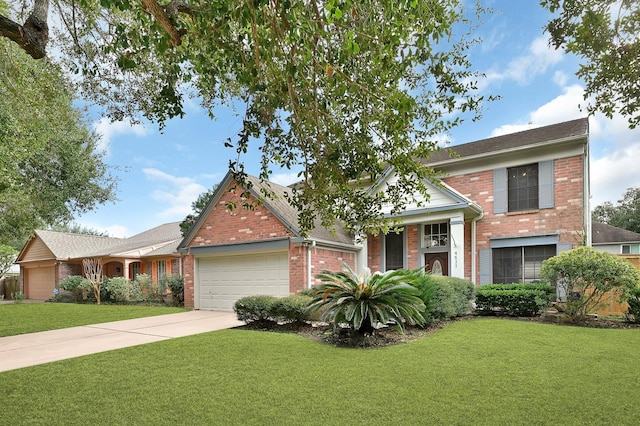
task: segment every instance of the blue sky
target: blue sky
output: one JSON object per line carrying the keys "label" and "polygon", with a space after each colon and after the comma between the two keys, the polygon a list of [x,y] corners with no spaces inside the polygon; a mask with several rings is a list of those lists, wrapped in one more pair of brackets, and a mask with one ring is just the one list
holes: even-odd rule
{"label": "blue sky", "polygon": [[[116,173],[120,178],[116,203],[99,206],[93,211],[76,219],[80,225],[105,232],[114,237],[127,237],[167,222],[182,220],[191,210],[191,202],[225,176],[230,159],[236,158],[235,150],[222,146],[225,140],[236,135],[241,127],[241,119],[227,109],[218,110],[218,119],[213,122],[195,102],[189,105],[185,118],[168,122],[163,134],[152,124],[132,126],[127,123],[113,123],[93,112],[94,128],[101,134],[106,163],[119,167]],[[587,114],[578,107],[583,101],[583,83],[574,76],[578,63],[576,59],[549,48],[543,27],[551,15],[540,7],[537,1],[518,2],[497,0],[480,2],[485,6],[493,7],[497,12],[486,17],[478,31],[484,42],[475,47],[470,56],[473,65],[488,76],[480,85],[482,93],[502,96],[500,100],[487,104],[481,121],[467,122],[448,135],[452,145],[583,117]],[[606,201],[617,202],[628,187],[640,187],[637,162],[640,157],[640,130],[629,130],[625,118],[619,117],[609,120],[600,114],[590,118],[591,180],[592,207]],[[274,169],[273,180],[283,185],[295,181],[295,172]],[[247,172],[257,174],[259,170],[258,155],[249,152],[244,158]]]}

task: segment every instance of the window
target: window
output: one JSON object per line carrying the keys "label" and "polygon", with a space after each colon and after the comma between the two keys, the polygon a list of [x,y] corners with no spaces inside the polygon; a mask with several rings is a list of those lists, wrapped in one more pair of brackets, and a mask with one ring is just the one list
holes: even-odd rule
{"label": "window", "polygon": [[448,247],[449,240],[448,231],[448,223],[439,223],[437,224],[428,224],[424,225],[424,237],[423,246],[424,248],[443,247]]}
{"label": "window", "polygon": [[627,245],[622,245],[622,254],[640,254],[640,245],[638,244],[631,244]]}
{"label": "window", "polygon": [[141,274],[141,263],[139,262],[134,262],[130,264],[130,274],[131,280],[136,280],[137,276]]}
{"label": "window", "polygon": [[543,261],[556,255],[556,245],[542,245],[540,246],[510,247],[493,249],[493,283],[504,283],[533,282],[539,280],[541,266]]}
{"label": "window", "polygon": [[523,166],[507,168],[508,178],[508,212],[518,211],[533,210],[538,209],[538,196],[539,192],[538,185],[538,163]]}
{"label": "window", "polygon": [[385,271],[403,269],[404,267],[404,231],[397,233],[390,231],[385,237]]}

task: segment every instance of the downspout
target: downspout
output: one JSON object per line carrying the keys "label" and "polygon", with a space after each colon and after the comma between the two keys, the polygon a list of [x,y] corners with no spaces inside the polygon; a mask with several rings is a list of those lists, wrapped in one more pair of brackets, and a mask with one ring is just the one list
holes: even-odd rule
{"label": "downspout", "polygon": [[477,239],[476,235],[477,231],[477,222],[484,217],[484,212],[485,211],[481,210],[480,215],[472,219],[471,226],[471,246],[472,251],[471,268],[471,280],[473,284],[477,286]]}
{"label": "downspout", "polygon": [[311,262],[312,258],[311,251],[316,245],[316,241],[311,241],[311,244],[306,244],[307,250],[307,288],[311,288],[312,286],[312,273]]}

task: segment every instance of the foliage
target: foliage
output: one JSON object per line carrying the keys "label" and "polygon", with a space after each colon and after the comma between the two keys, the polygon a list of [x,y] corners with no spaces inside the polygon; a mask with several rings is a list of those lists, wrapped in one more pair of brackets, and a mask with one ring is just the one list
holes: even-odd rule
{"label": "foliage", "polygon": [[[198,98],[213,117],[219,105],[234,105],[242,121],[242,130],[224,143],[236,152],[230,165],[241,182],[245,179],[242,155],[250,150],[262,152],[260,177],[266,180],[275,166],[299,172],[301,182],[289,200],[300,212],[300,226],[306,230],[313,228],[317,216],[326,227],[334,226],[336,220],[366,229],[380,229],[382,204],[389,204],[395,212],[413,201],[413,194],[427,192],[426,179],[435,171],[414,159],[428,157],[443,135],[466,119],[477,119],[482,111],[484,98],[479,92],[477,83],[481,76],[470,64],[467,51],[478,41],[470,33],[484,11],[479,7],[466,11],[461,0],[383,1],[218,1],[211,3],[105,0],[98,2],[61,0],[54,11],[69,30],[54,40],[66,69],[77,72],[82,96],[104,106],[108,115],[117,120],[141,116],[161,124],[186,112],[185,98]],[[361,190],[362,179],[378,180],[389,166],[394,168],[400,179],[385,192]],[[18,16],[17,7],[11,17]]]}
{"label": "foliage", "polygon": [[551,304],[555,297],[555,291],[554,287],[544,284],[500,284],[484,285],[477,289],[475,297],[476,309],[479,313],[486,314],[500,314],[525,317],[538,315],[545,307]]}
{"label": "foliage", "polygon": [[153,282],[151,275],[147,274],[138,274],[135,280],[138,284],[141,290],[143,299],[149,301],[160,302],[164,300],[162,292],[158,284]]}
{"label": "foliage", "polygon": [[542,264],[540,276],[542,281],[555,285],[558,289],[558,293],[566,295],[566,301],[562,301],[556,305],[571,321],[580,321],[586,318],[588,314],[595,312],[608,298],[613,290],[628,291],[637,287],[640,281],[640,272],[630,263],[624,259],[609,253],[600,252],[589,247],[583,246],[562,253],[546,260]]}
{"label": "foliage", "polygon": [[320,309],[324,309],[321,315],[321,320],[333,324],[336,330],[344,324],[361,335],[371,335],[378,326],[388,324],[392,322],[403,331],[405,324],[414,325],[422,325],[426,322],[422,314],[426,308],[419,296],[419,291],[410,284],[419,279],[420,271],[412,270],[399,270],[373,274],[367,269],[360,275],[356,274],[348,265],[344,264],[341,272],[324,271],[315,276],[323,282],[314,288],[313,298],[308,308],[310,312]]}
{"label": "foliage", "polygon": [[640,31],[640,3],[636,0],[621,1],[615,0],[542,0],[541,5],[557,15],[547,24],[546,29],[551,37],[551,43],[557,48],[562,48],[565,52],[577,55],[582,61],[576,75],[586,82],[585,99],[590,101],[588,107],[589,113],[602,112],[610,119],[617,112],[627,117],[631,128],[635,128],[640,122],[640,95],[636,83],[640,78],[640,69],[637,65],[640,49],[640,40],[637,35]]}
{"label": "foliage", "polygon": [[4,244],[0,244],[0,279],[9,271],[11,267],[14,263],[17,257],[18,253],[13,247]]}
{"label": "foliage", "polygon": [[237,315],[238,320],[246,322],[248,324],[253,323],[266,324],[274,322],[272,307],[276,300],[275,296],[261,295],[243,297],[236,301],[233,307],[234,311]]}
{"label": "foliage", "polygon": [[454,277],[439,276],[428,274],[422,274],[422,276],[412,284],[420,291],[420,297],[425,305],[424,317],[427,321],[432,323],[447,319],[463,316],[469,313],[471,309],[471,301],[474,296],[474,286],[472,282],[462,279]]}
{"label": "foliage", "polygon": [[640,288],[636,287],[626,293],[624,299],[628,304],[628,309],[625,315],[628,321],[636,323],[640,323]]}
{"label": "foliage", "polygon": [[76,303],[81,303],[83,300],[83,296],[84,292],[92,290],[92,286],[91,282],[82,276],[76,276],[69,276],[62,280],[59,285],[61,289],[71,292],[72,295]]}
{"label": "foliage", "polygon": [[115,199],[115,179],[109,174],[109,167],[103,161],[104,154],[98,147],[98,137],[88,126],[82,113],[73,107],[73,91],[63,77],[61,69],[49,60],[33,61],[15,46],[0,37],[0,142],[0,168],[2,175],[0,186],[0,234],[6,240],[26,240],[35,229],[71,220],[74,215],[92,210],[95,206]]}
{"label": "foliage", "polygon": [[104,232],[94,229],[86,227],[74,222],[66,222],[64,223],[58,223],[48,226],[47,229],[51,231],[59,232],[63,232],[77,234],[89,235],[109,237],[108,233]]}
{"label": "foliage", "polygon": [[26,296],[25,295],[22,291],[19,291],[15,293],[14,298],[14,303],[22,303],[24,300]]}
{"label": "foliage", "polygon": [[212,197],[218,187],[218,184],[215,184],[211,189],[207,191],[200,194],[196,200],[191,205],[192,213],[188,214],[185,218],[180,224],[180,228],[183,238],[188,233],[195,223],[204,209],[205,209]]}
{"label": "foliage", "polygon": [[286,297],[278,298],[275,300],[271,307],[274,318],[280,323],[285,323],[304,324],[308,319],[307,308],[313,298],[311,296],[295,295],[291,295]]}
{"label": "foliage", "polygon": [[184,303],[184,281],[183,277],[177,274],[173,274],[169,275],[166,275],[160,278],[160,287],[167,288],[171,291],[173,306],[182,306]]}
{"label": "foliage", "polygon": [[138,300],[142,297],[142,292],[138,281],[131,281],[124,277],[112,277],[104,282],[104,288],[108,294],[107,298],[115,302],[126,302]]}
{"label": "foliage", "polygon": [[620,201],[619,199],[615,207],[611,202],[607,201],[602,204],[595,207],[592,213],[592,219],[597,222],[607,224],[638,233],[640,233],[640,188],[628,188],[623,197]]}

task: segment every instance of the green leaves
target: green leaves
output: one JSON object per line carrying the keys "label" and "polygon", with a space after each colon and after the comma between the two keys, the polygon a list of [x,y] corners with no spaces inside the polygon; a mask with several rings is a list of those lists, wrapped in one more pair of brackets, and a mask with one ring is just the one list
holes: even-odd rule
{"label": "green leaves", "polygon": [[322,310],[321,320],[329,322],[338,328],[342,323],[346,324],[363,335],[372,334],[377,327],[392,322],[403,330],[405,324],[417,325],[424,325],[425,320],[422,314],[426,308],[419,296],[419,291],[409,283],[417,279],[417,271],[398,270],[385,273],[377,273],[372,275],[368,269],[360,275],[356,274],[346,263],[342,272],[323,271],[315,277],[324,282],[320,285],[314,288],[313,298],[309,306],[309,311]]}

